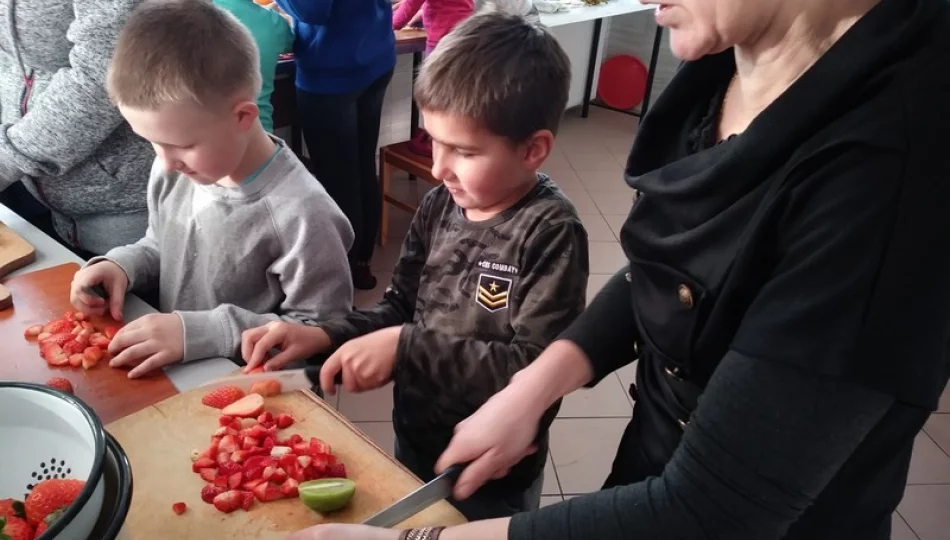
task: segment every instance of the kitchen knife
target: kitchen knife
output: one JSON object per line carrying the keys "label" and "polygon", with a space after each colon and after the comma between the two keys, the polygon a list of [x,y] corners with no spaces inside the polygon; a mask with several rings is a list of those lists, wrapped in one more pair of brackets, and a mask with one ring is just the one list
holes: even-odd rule
{"label": "kitchen knife", "polygon": [[450,496],[456,481],[467,465],[461,464],[456,464],[449,467],[441,474],[434,479],[383,510],[364,521],[364,525],[387,528],[393,527],[436,503]]}
{"label": "kitchen knife", "polygon": [[234,386],[248,393],[255,383],[267,380],[277,380],[281,385],[281,393],[287,393],[311,388],[315,386],[319,386],[321,366],[310,366],[304,369],[282,370],[230,376],[211,381],[201,386],[202,390],[212,390],[226,386]]}

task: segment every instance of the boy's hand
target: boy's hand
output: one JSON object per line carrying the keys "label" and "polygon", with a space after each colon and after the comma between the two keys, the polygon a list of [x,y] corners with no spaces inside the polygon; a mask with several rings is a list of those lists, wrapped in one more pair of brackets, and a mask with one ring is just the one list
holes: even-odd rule
{"label": "boy's hand", "polygon": [[382,386],[391,380],[394,367],[399,336],[402,329],[401,325],[376,331],[345,343],[324,363],[320,376],[322,389],[328,395],[335,394],[334,379],[338,373],[343,372],[343,387],[350,392],[360,392],[374,389]]}
{"label": "boy's hand", "polygon": [[[281,321],[275,321],[263,326],[247,330],[242,335],[242,355],[247,364],[244,370],[245,374],[263,364],[265,372],[278,370],[290,362],[307,358],[324,351],[332,345],[330,339],[324,329]],[[265,362],[272,349],[281,351]]]}
{"label": "boy's hand", "polygon": [[124,327],[113,337],[108,351],[115,356],[110,362],[111,367],[135,366],[128,374],[129,378],[137,378],[163,366],[181,361],[183,357],[184,347],[184,332],[181,318],[176,314],[150,314],[135,320]]}
{"label": "boy's hand", "polygon": [[[117,321],[122,321],[124,300],[129,282],[128,277],[119,265],[110,261],[103,261],[84,268],[77,272],[72,280],[70,292],[70,303],[78,310],[88,315],[104,315],[107,311]],[[104,299],[92,292],[92,288],[98,285],[102,285],[108,295],[108,299]]]}

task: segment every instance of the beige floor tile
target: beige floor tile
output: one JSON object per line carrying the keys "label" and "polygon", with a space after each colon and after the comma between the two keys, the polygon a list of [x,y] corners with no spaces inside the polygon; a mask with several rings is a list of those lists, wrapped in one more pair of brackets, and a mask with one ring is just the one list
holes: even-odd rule
{"label": "beige floor tile", "polygon": [[898,508],[900,515],[920,540],[947,540],[950,536],[950,485],[932,485],[930,486],[908,486],[903,499]]}
{"label": "beige floor tile", "polygon": [[589,304],[611,277],[611,275],[605,274],[590,274],[589,276],[587,288],[587,304]]}
{"label": "beige floor tile", "polygon": [[544,470],[544,476],[542,490],[542,495],[552,495],[561,496],[561,491],[560,486],[550,452],[548,453]]}
{"label": "beige floor tile", "polygon": [[567,197],[573,205],[577,213],[581,215],[588,214],[599,214],[599,209],[589,195],[582,187],[574,187],[562,189]]}
{"label": "beige floor tile", "polygon": [[907,481],[908,485],[923,484],[950,484],[950,457],[925,433],[920,433],[916,437]]}
{"label": "beige floor tile", "polygon": [[626,257],[620,246],[619,242],[593,242],[589,242],[590,273],[599,274],[614,274],[620,269],[628,264]]}
{"label": "beige floor tile", "polygon": [[626,220],[628,216],[629,212],[628,213],[616,214],[605,214],[604,217],[611,229],[619,240],[621,232],[623,225]]}
{"label": "beige floor tile", "polygon": [[615,156],[604,147],[598,151],[570,150],[566,151],[567,158],[573,168],[577,171],[611,171],[621,178],[622,168],[617,162]]}
{"label": "beige floor tile", "polygon": [[559,495],[553,496],[541,496],[540,506],[542,508],[563,502],[563,498]]}
{"label": "beige floor tile", "polygon": [[371,268],[375,273],[380,272],[392,272],[401,252],[402,241],[388,241],[386,245],[381,247],[377,246],[374,253],[371,263]]}
{"label": "beige floor tile", "polygon": [[563,494],[581,494],[599,490],[609,473],[622,434],[629,420],[622,418],[598,418],[596,419],[555,419],[551,429],[551,452]]}
{"label": "beige floor tile", "polygon": [[612,417],[629,418],[632,413],[631,404],[616,374],[611,374],[606,377],[594,388],[577,390],[564,397],[558,416],[560,418],[608,418]]}
{"label": "beige floor tile", "polygon": [[571,191],[583,190],[586,191],[583,184],[573,169],[568,166],[564,168],[551,169],[542,171],[549,176],[553,180],[556,185],[566,192]]}
{"label": "beige floor tile", "polygon": [[389,455],[393,455],[395,436],[393,429],[392,422],[357,422],[353,424]]}
{"label": "beige floor tile", "polygon": [[412,214],[393,208],[388,218],[387,243],[392,243],[401,244],[409,230],[413,218]]}
{"label": "beige floor tile", "polygon": [[892,516],[892,529],[891,540],[919,540],[918,536],[914,533],[899,514],[896,511]]}
{"label": "beige floor tile", "polygon": [[618,170],[604,170],[603,168],[590,170],[586,169],[575,169],[577,176],[586,189],[593,191],[610,191],[622,193],[633,193],[633,190],[625,182],[618,165]]}
{"label": "beige floor tile", "polygon": [[941,397],[938,407],[938,412],[945,412],[950,413],[950,385],[944,391]]}
{"label": "beige floor tile", "polygon": [[565,154],[556,148],[554,152],[546,159],[542,165],[541,170],[546,173],[551,174],[548,169],[552,170],[573,169]]}
{"label": "beige floor tile", "polygon": [[620,191],[603,191],[589,190],[590,197],[592,198],[602,214],[625,214],[629,212],[633,205],[634,201],[634,194],[632,190]]}
{"label": "beige floor tile", "polygon": [[950,414],[945,413],[941,414],[933,414],[925,425],[924,430],[945,453],[950,454]]}
{"label": "beige floor tile", "polygon": [[588,241],[599,241],[614,242],[618,241],[612,230],[600,213],[593,213],[589,214],[581,214],[580,217],[588,236]]}
{"label": "beige floor tile", "polygon": [[375,304],[381,300],[386,289],[389,286],[392,279],[392,272],[373,272],[377,280],[377,286],[372,290],[355,290],[354,298],[354,302],[357,308],[366,308]]}
{"label": "beige floor tile", "polygon": [[378,389],[367,392],[356,394],[341,391],[338,409],[342,414],[352,422],[382,422],[391,421],[393,404],[392,389],[392,383]]}

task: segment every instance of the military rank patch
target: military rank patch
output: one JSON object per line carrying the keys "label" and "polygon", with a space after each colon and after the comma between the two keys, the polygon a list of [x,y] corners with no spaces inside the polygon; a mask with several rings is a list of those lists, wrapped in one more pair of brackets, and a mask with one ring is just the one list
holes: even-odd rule
{"label": "military rank patch", "polygon": [[488,311],[493,312],[508,308],[509,304],[509,297],[512,287],[512,280],[487,274],[480,274],[478,282],[476,302]]}

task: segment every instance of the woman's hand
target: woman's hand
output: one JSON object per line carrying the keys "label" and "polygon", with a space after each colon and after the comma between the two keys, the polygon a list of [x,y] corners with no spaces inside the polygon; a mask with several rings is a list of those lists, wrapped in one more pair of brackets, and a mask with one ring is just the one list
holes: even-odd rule
{"label": "woman's hand", "polygon": [[537,450],[535,444],[539,423],[545,411],[559,398],[589,381],[592,376],[589,363],[581,350],[572,342],[561,340],[552,344],[529,366],[514,376],[509,386],[491,398],[474,414],[456,426],[455,434],[448,447],[437,462],[436,469],[440,472],[453,464],[471,462],[457,481],[453,496],[461,500],[470,496],[489,480],[505,476],[512,466]]}
{"label": "woman's hand", "polygon": [[398,540],[401,531],[377,528],[361,525],[339,524],[329,524],[325,525],[319,525],[299,531],[288,536],[286,540]]}
{"label": "woman's hand", "polygon": [[[279,370],[292,361],[304,359],[324,351],[331,346],[330,338],[323,329],[284,321],[273,321],[264,326],[246,330],[242,335],[242,355],[247,365],[244,369],[246,373],[262,365],[265,371]],[[268,360],[268,358],[274,349],[281,351]]]}

